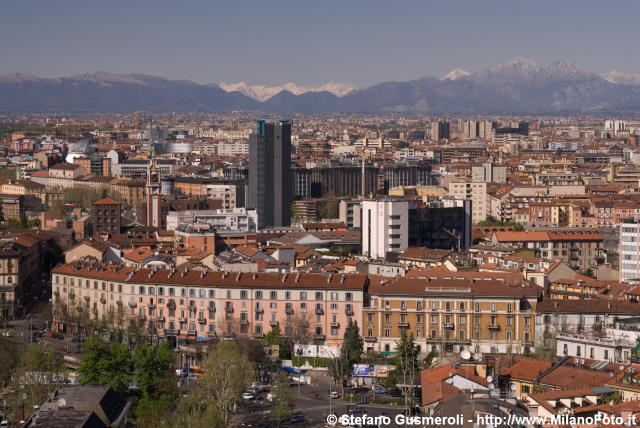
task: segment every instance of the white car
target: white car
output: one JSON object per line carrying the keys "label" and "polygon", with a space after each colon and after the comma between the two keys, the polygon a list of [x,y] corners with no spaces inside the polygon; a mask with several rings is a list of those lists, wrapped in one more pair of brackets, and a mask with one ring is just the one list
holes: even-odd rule
{"label": "white car", "polygon": [[273,401],[273,394],[269,392],[266,397],[267,400],[269,401]]}
{"label": "white car", "polygon": [[338,399],[340,398],[340,394],[336,391],[331,391],[330,396],[333,399]]}
{"label": "white car", "polygon": [[254,394],[250,392],[244,392],[242,395],[243,399],[250,400],[254,400],[255,398]]}

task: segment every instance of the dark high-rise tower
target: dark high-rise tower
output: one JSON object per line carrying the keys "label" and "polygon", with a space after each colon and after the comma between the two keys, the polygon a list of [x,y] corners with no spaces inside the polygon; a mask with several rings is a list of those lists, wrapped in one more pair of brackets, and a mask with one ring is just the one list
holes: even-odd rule
{"label": "dark high-rise tower", "polygon": [[289,226],[291,215],[291,125],[290,121],[283,121],[279,123],[267,123],[260,119],[257,123],[256,132],[250,136],[249,145],[249,193],[248,208],[256,208],[258,216],[258,228],[273,226]]}

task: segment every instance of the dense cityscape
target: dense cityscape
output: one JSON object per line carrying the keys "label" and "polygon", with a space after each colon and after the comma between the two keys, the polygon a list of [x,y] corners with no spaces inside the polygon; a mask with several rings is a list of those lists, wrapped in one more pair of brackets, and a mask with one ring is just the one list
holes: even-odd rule
{"label": "dense cityscape", "polygon": [[96,117],[25,115],[3,119],[1,269],[3,415],[7,421],[24,421],[25,426],[102,426],[195,424],[197,419],[209,426],[296,424],[320,427],[330,414],[355,416],[411,415],[472,418],[475,406],[488,406],[495,417],[528,416],[550,421],[559,414],[621,416],[638,401],[637,368],[640,260],[640,169],[636,168],[640,142],[640,121],[592,118],[453,118],[400,115],[294,115],[287,119],[248,113],[209,115],[167,115],[140,112]]}

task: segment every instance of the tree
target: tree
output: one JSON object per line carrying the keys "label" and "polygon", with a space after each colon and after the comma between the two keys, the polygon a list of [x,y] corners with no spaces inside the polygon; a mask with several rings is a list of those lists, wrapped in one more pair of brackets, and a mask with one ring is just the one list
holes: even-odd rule
{"label": "tree", "polygon": [[4,338],[0,339],[0,387],[5,387],[10,381],[11,375],[18,361],[19,357],[18,349],[15,345]]}
{"label": "tree", "polygon": [[222,416],[225,426],[229,424],[229,416],[253,376],[254,368],[247,358],[240,350],[237,344],[231,341],[222,341],[217,343],[213,351],[208,356],[203,365],[203,376],[198,380],[198,384],[206,394],[207,398],[210,399]]}
{"label": "tree", "polygon": [[17,392],[21,396],[15,398],[24,403],[25,407],[25,417],[27,417],[34,405],[40,405],[48,396],[52,392],[57,388],[59,382],[64,381],[64,364],[62,358],[58,358],[54,353],[36,344],[29,344],[21,356],[13,376],[14,381],[13,390]]}
{"label": "tree", "polygon": [[351,363],[350,365],[344,346],[341,349],[340,355],[331,359],[328,369],[329,376],[331,377],[335,384],[339,389],[341,396],[344,397],[345,387],[352,377]]}
{"label": "tree", "polygon": [[360,363],[361,358],[364,347],[364,341],[360,335],[357,323],[350,321],[345,330],[343,343],[342,346],[346,355],[347,361],[351,364]]}
{"label": "tree", "polygon": [[290,383],[288,375],[284,372],[279,372],[274,385],[273,392],[273,398],[271,410],[271,417],[279,428],[281,422],[288,419],[291,415],[296,395],[296,391],[290,387]]}
{"label": "tree", "polygon": [[25,229],[29,228],[29,221],[27,216],[25,212],[24,212],[20,214],[19,221],[20,221],[19,226],[20,228]]}
{"label": "tree", "polygon": [[290,340],[287,338],[282,336],[279,325],[275,325],[265,336],[265,343],[268,345],[277,345],[279,353],[279,358],[284,359],[291,359],[291,348],[292,348]]}
{"label": "tree", "polygon": [[135,347],[133,354],[133,361],[135,369],[135,378],[142,393],[143,397],[156,399],[169,394],[172,388],[171,379],[171,367],[175,359],[175,355],[168,341],[164,341],[158,345],[152,346],[143,344]]}
{"label": "tree", "polygon": [[338,200],[333,192],[330,191],[325,193],[322,197],[320,201],[319,213],[322,219],[330,219],[338,217]]}
{"label": "tree", "polygon": [[401,141],[396,144],[396,147],[401,149],[406,148],[407,148],[411,145],[406,141]]}
{"label": "tree", "polygon": [[170,420],[169,426],[172,428],[181,428],[185,427],[196,428],[227,428],[220,412],[213,404],[207,402],[205,394],[200,390],[195,389],[179,401],[177,408]]}
{"label": "tree", "polygon": [[130,378],[131,357],[128,347],[121,343],[114,343],[108,346],[102,343],[95,337],[88,340],[85,344],[84,349],[89,352],[83,359],[78,371],[80,375],[80,383],[94,385],[109,385],[120,394],[124,394],[128,391]]}
{"label": "tree", "polygon": [[396,351],[394,376],[397,380],[398,386],[403,396],[405,404],[405,410],[408,412],[413,406],[415,376],[419,369],[417,358],[418,352],[415,346],[413,333],[407,335],[406,330],[402,329],[400,339],[396,344]]}

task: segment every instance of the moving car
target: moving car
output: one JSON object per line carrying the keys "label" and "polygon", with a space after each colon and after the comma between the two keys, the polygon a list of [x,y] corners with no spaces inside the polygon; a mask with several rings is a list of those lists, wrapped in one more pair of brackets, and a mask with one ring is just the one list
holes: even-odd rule
{"label": "moving car", "polygon": [[340,398],[340,394],[336,391],[331,391],[330,396],[333,399],[338,399]]}
{"label": "moving car", "polygon": [[296,423],[304,422],[305,418],[304,415],[300,414],[294,414],[290,416],[289,423],[295,424]]}

